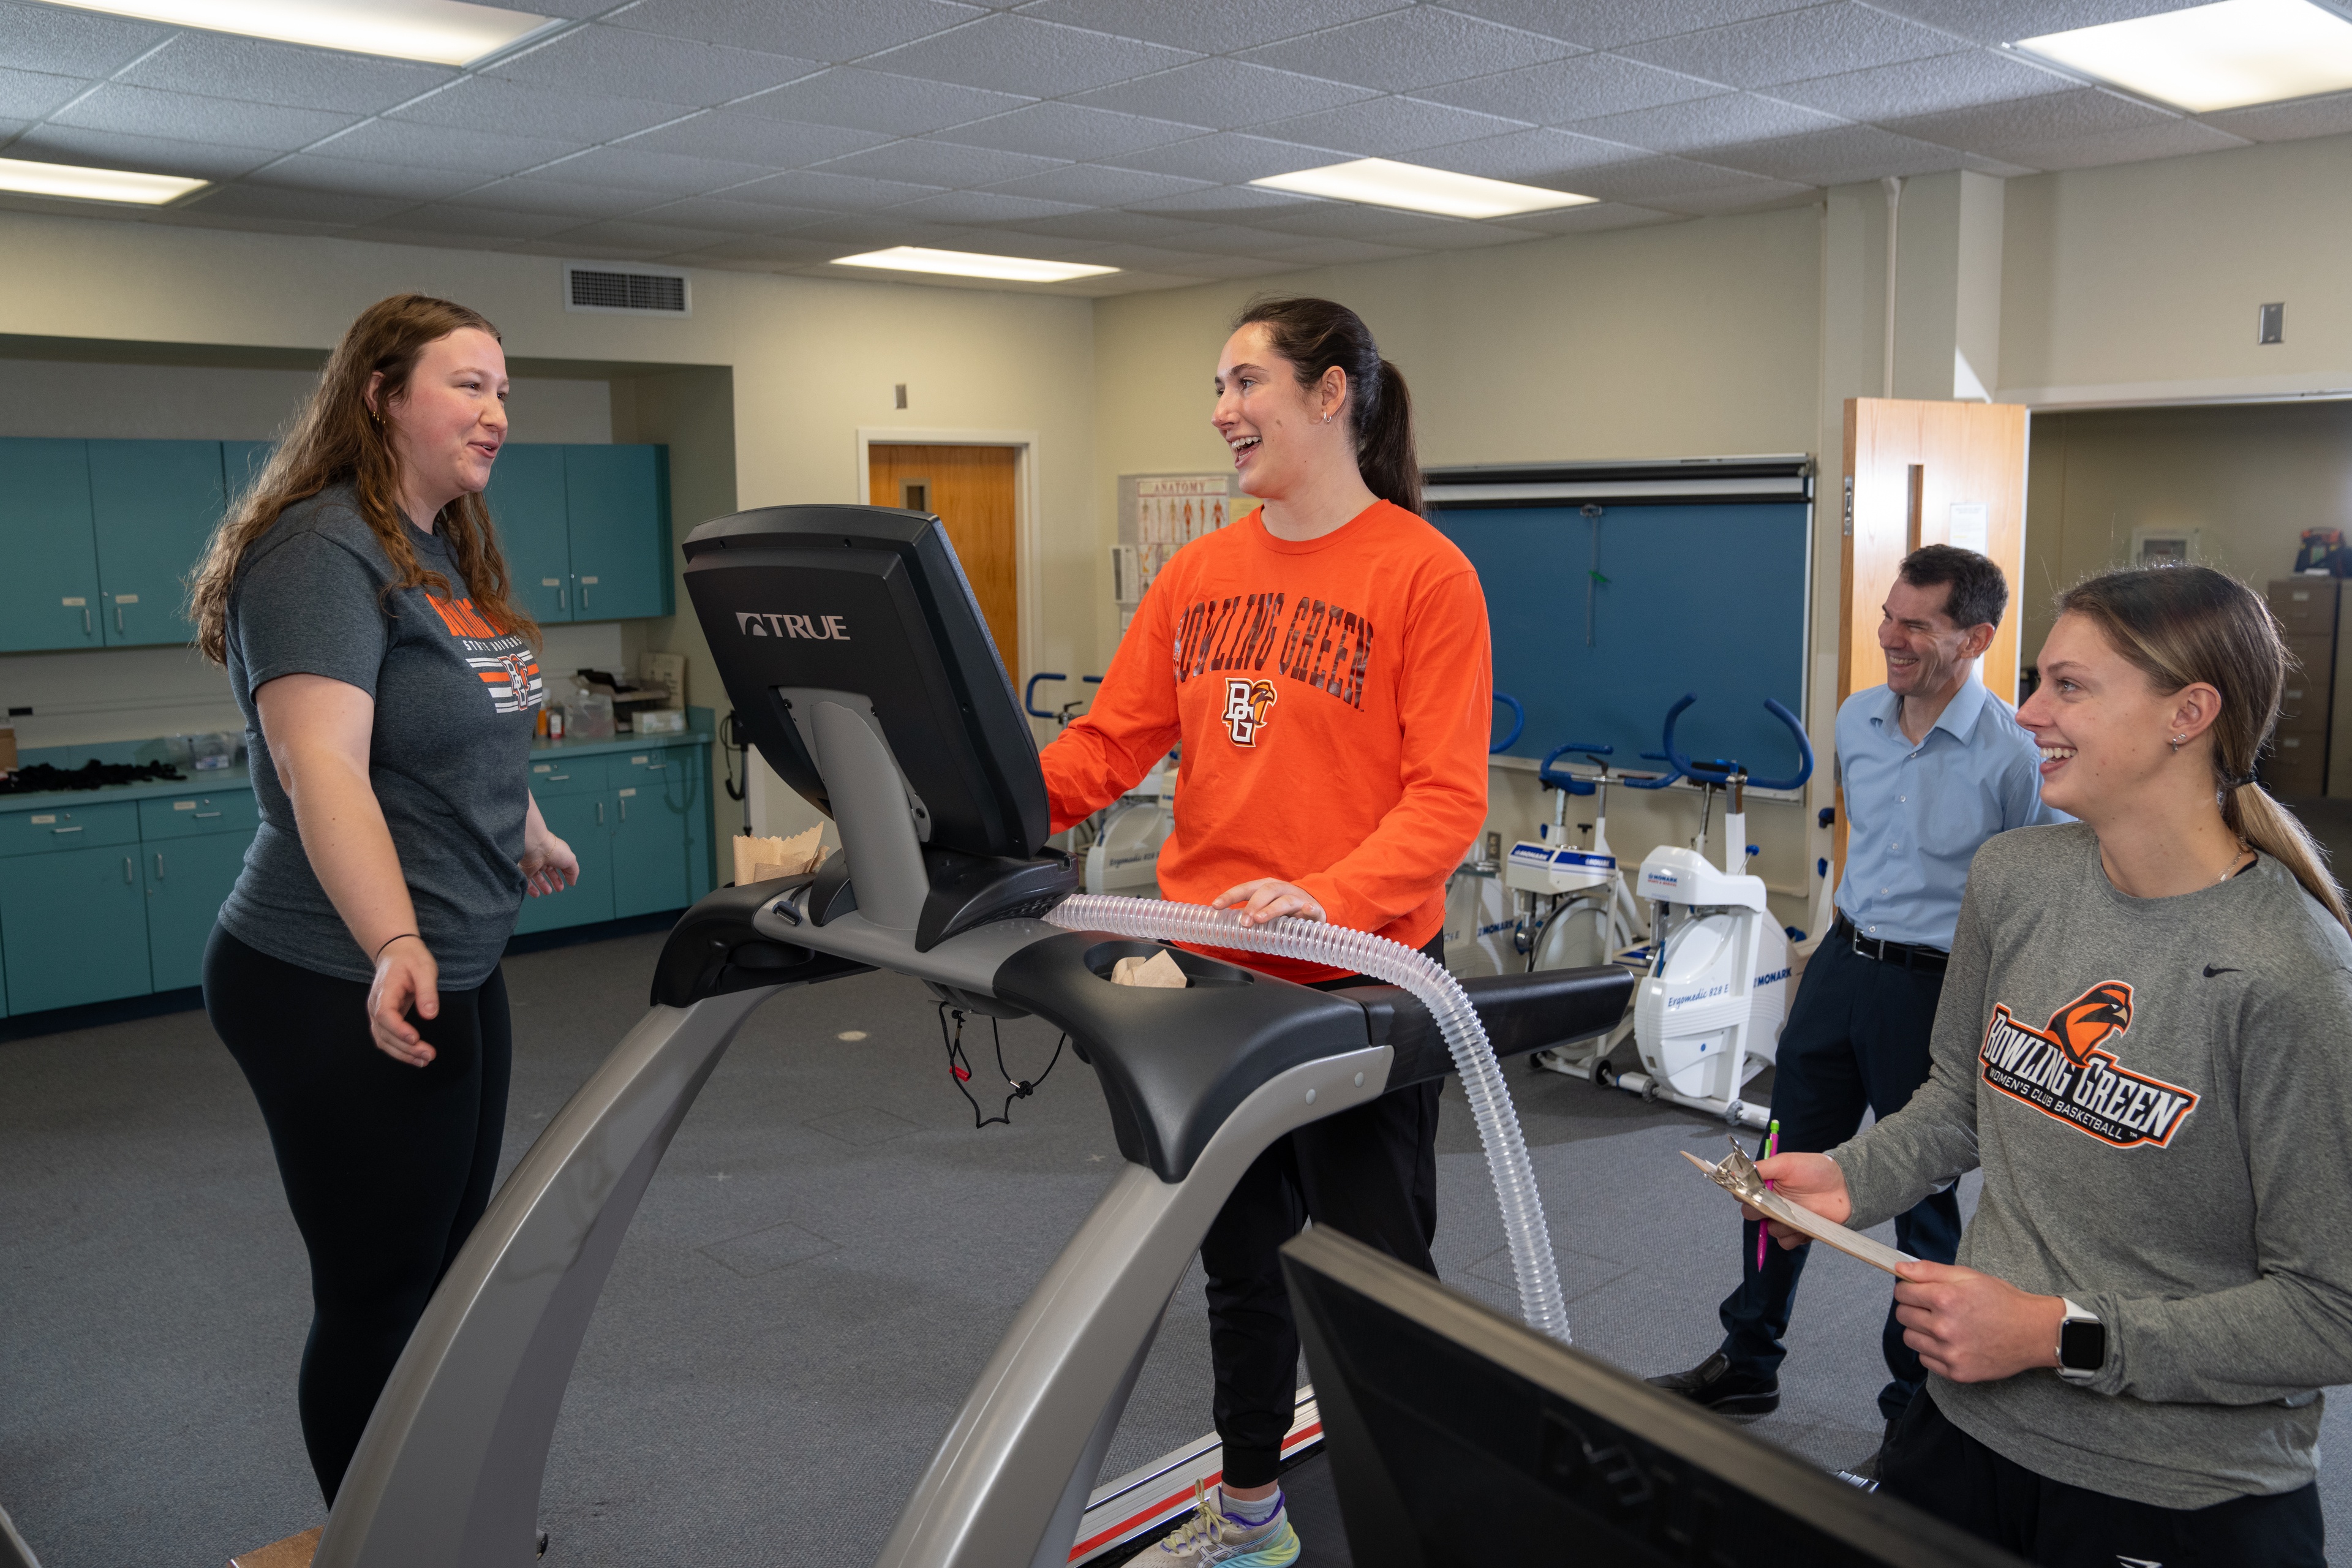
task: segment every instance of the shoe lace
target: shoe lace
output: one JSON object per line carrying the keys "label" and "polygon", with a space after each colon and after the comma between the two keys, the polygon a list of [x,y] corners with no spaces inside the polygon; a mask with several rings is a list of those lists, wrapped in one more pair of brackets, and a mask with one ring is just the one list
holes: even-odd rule
{"label": "shoe lace", "polygon": [[1172,1554],[1201,1542],[1216,1541],[1221,1528],[1229,1522],[1210,1494],[1205,1479],[1195,1479],[1195,1512],[1174,1533],[1163,1539],[1162,1551]]}

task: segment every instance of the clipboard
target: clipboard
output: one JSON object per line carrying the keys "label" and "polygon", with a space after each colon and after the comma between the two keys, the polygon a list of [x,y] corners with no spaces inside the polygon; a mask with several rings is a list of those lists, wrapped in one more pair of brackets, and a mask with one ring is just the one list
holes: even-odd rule
{"label": "clipboard", "polygon": [[1682,1155],[1707,1177],[1742,1203],[1798,1231],[1886,1272],[1895,1274],[1899,1265],[1917,1259],[1790,1202],[1778,1193],[1767,1189],[1753,1163],[1733,1137],[1731,1152],[1717,1163],[1710,1163],[1684,1150]]}

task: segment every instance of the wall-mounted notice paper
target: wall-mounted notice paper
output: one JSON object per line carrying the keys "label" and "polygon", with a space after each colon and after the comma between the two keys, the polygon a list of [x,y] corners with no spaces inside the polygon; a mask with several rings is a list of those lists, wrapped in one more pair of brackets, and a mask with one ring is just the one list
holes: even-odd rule
{"label": "wall-mounted notice paper", "polygon": [[1948,542],[1952,546],[1988,554],[1989,531],[1988,506],[1984,503],[1953,503],[1949,510]]}

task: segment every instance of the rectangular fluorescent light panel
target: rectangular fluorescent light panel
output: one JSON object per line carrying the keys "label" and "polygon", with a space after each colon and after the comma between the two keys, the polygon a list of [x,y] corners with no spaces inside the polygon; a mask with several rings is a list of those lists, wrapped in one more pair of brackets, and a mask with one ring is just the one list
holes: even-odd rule
{"label": "rectangular fluorescent light panel", "polygon": [[152,205],[164,205],[208,184],[201,179],[5,158],[0,158],[0,190],[68,199]]}
{"label": "rectangular fluorescent light panel", "polygon": [[2352,89],[2352,23],[2306,0],[2224,0],[2217,4],[2025,39],[2014,47],[2089,77],[2196,114]]}
{"label": "rectangular fluorescent light panel", "polygon": [[1118,268],[903,246],[835,258],[832,265],[884,268],[931,274],[1029,282],[1055,282],[1117,272]]}
{"label": "rectangular fluorescent light panel", "polygon": [[344,52],[464,67],[505,48],[555,23],[551,17],[450,0],[50,0],[55,4],[179,26],[253,37]]}
{"label": "rectangular fluorescent light panel", "polygon": [[1467,219],[1492,218],[1590,204],[1597,198],[1376,158],[1369,158],[1254,180],[1251,184],[1317,196]]}

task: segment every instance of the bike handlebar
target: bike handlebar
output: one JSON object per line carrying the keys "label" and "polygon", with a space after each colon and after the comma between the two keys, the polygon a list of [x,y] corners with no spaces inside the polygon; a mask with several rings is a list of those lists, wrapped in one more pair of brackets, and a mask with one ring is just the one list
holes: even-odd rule
{"label": "bike handlebar", "polygon": [[1808,737],[1795,715],[1777,700],[1767,698],[1762,706],[1787,727],[1796,741],[1799,752],[1799,770],[1786,780],[1754,777],[1737,759],[1716,759],[1697,763],[1675,748],[1674,732],[1677,718],[1696,700],[1696,693],[1687,693],[1672,706],[1665,718],[1664,742],[1665,758],[1681,774],[1709,784],[1727,781],[1736,773],[1745,773],[1748,787],[1780,790],[1799,789],[1810,777],[1814,766],[1814,754]]}
{"label": "bike handlebar", "polygon": [[1572,752],[1582,753],[1597,763],[1600,755],[1613,754],[1613,746],[1571,741],[1564,743],[1547,753],[1539,764],[1538,776],[1541,784],[1564,790],[1569,794],[1578,795],[1593,794],[1595,786],[1593,781],[1580,779],[1576,775],[1554,771],[1552,764],[1564,754]]}
{"label": "bike handlebar", "polygon": [[1524,707],[1515,697],[1496,691],[1492,697],[1495,702],[1508,706],[1515,717],[1509,733],[1499,740],[1489,744],[1490,754],[1499,753],[1517,742],[1525,729],[1526,718]]}
{"label": "bike handlebar", "polygon": [[1045,681],[1061,682],[1067,679],[1066,674],[1056,672],[1038,672],[1033,674],[1027,682],[1024,691],[1023,703],[1025,711],[1031,716],[1041,719],[1052,720],[1059,717],[1056,713],[1040,709],[1035,705],[1034,695],[1037,685]]}

